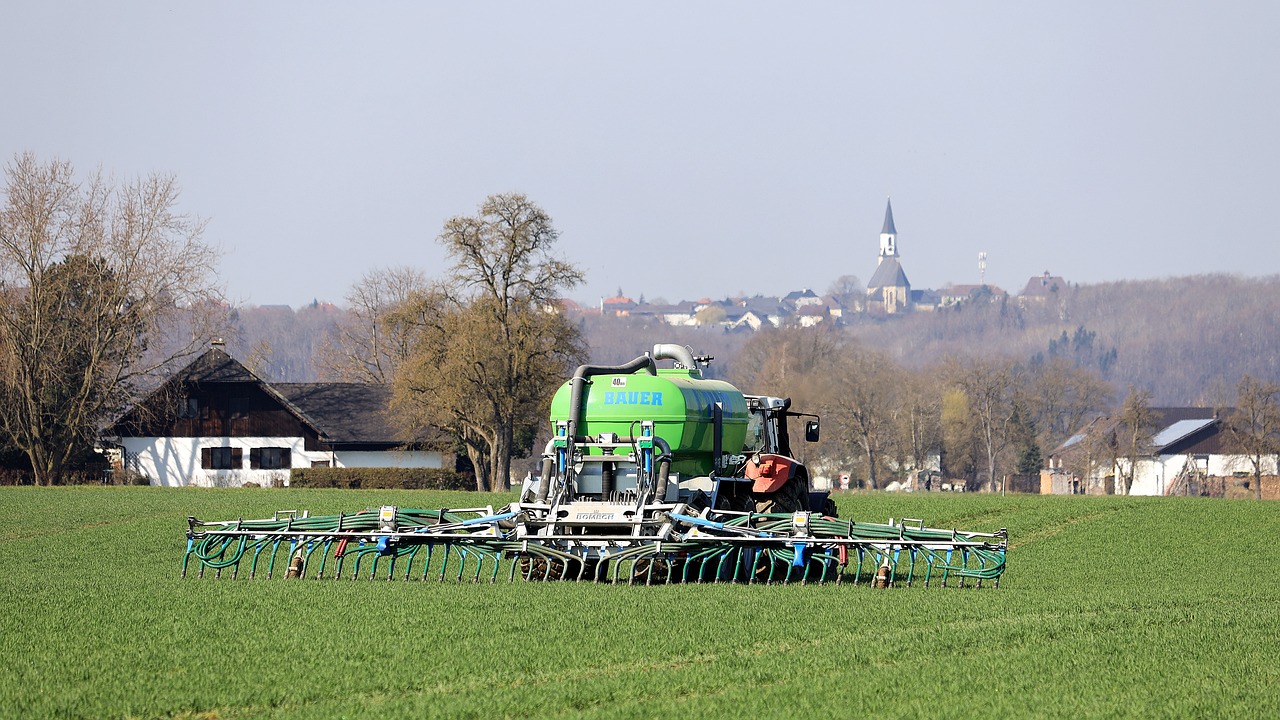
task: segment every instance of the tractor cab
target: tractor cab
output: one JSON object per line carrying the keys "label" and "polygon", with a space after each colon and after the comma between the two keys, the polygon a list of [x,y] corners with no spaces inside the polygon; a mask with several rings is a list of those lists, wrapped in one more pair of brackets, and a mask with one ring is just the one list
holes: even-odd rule
{"label": "tractor cab", "polygon": [[790,411],[791,399],[769,396],[757,396],[747,395],[748,423],[743,452],[748,455],[759,453],[777,454],[792,457],[787,419],[791,417],[806,417],[811,419],[805,422],[804,442],[818,442],[820,433],[820,422],[818,416],[810,414]]}

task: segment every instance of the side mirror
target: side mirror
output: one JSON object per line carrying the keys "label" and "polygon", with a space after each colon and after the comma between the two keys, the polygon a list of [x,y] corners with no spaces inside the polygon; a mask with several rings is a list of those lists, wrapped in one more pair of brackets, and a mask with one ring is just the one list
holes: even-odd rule
{"label": "side mirror", "polygon": [[811,443],[819,441],[820,434],[819,429],[820,428],[818,420],[811,420],[806,422],[805,431],[805,441]]}

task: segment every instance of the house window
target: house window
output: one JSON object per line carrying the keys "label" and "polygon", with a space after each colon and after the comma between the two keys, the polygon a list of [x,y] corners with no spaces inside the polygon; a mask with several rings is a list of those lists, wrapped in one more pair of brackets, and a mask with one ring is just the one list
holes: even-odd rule
{"label": "house window", "polygon": [[229,447],[207,447],[201,449],[201,468],[206,469],[222,470],[235,469],[241,469],[243,465],[242,449]]}
{"label": "house window", "polygon": [[195,418],[198,414],[200,408],[198,398],[194,397],[185,397],[180,401],[178,413],[180,418]]}
{"label": "house window", "polygon": [[291,467],[291,449],[282,447],[264,447],[250,449],[250,469],[286,469]]}

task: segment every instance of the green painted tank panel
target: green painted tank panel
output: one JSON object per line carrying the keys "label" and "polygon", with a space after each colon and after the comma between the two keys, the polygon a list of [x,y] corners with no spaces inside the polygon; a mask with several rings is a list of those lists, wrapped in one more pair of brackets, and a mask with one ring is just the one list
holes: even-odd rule
{"label": "green painted tank panel", "polygon": [[[640,421],[651,420],[655,423],[655,434],[665,440],[674,452],[672,470],[686,476],[710,474],[714,442],[712,415],[714,403],[722,403],[723,430],[722,447],[726,452],[737,452],[742,448],[747,428],[748,414],[745,400],[741,392],[727,382],[703,379],[699,375],[684,369],[659,369],[657,377],[646,373],[592,376],[586,390],[585,411],[578,429],[580,435],[611,433],[626,436],[640,434]],[[551,405],[552,422],[569,420],[571,385],[567,382],[556,392]]]}

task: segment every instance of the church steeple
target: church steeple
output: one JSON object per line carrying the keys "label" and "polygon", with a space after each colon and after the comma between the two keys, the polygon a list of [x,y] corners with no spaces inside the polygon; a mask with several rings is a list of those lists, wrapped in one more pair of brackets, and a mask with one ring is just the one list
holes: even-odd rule
{"label": "church steeple", "polygon": [[899,257],[897,250],[896,237],[896,229],[894,223],[892,211],[891,201],[887,198],[884,224],[880,236],[880,245],[879,258],[878,262],[883,262],[886,257],[896,258]]}
{"label": "church steeple", "polygon": [[894,224],[891,202],[891,199],[887,197],[886,204],[886,210],[884,224],[882,230],[882,234],[891,234],[896,235],[896,230]]}

